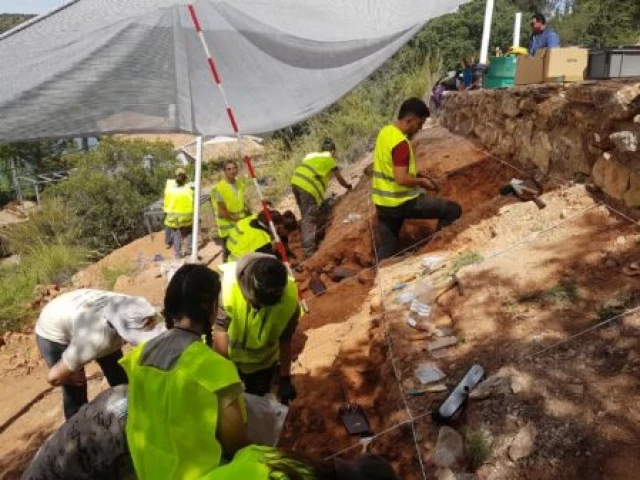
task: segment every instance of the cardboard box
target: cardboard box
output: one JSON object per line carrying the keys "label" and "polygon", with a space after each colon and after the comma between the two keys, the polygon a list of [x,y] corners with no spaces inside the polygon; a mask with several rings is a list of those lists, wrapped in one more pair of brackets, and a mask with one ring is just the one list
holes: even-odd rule
{"label": "cardboard box", "polygon": [[588,64],[588,50],[576,47],[569,47],[567,48],[550,49],[545,50],[544,73],[544,81],[549,82],[574,82],[583,80]]}
{"label": "cardboard box", "polygon": [[540,83],[544,80],[544,50],[538,50],[535,57],[530,57],[526,55],[519,56],[517,60],[515,81],[515,85],[524,85]]}
{"label": "cardboard box", "polygon": [[515,82],[516,85],[525,85],[546,82],[574,82],[583,80],[588,63],[588,50],[576,47],[567,47],[569,48],[545,49],[541,49],[537,51],[535,57],[522,56],[518,57]]}

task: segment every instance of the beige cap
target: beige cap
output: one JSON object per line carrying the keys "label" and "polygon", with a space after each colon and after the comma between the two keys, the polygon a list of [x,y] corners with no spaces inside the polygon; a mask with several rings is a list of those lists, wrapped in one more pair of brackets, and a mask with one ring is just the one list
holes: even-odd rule
{"label": "beige cap", "polygon": [[176,177],[180,175],[186,175],[186,170],[184,168],[180,167],[178,167],[175,171],[175,175]]}

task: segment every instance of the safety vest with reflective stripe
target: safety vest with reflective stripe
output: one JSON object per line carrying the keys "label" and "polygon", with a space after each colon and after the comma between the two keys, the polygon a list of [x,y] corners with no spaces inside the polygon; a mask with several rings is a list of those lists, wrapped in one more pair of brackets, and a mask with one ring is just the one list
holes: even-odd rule
{"label": "safety vest with reflective stripe", "polygon": [[140,365],[145,343],[138,346],[120,360],[129,380],[128,411],[126,426],[127,441],[138,480],[179,480],[198,479],[219,466],[222,455],[222,448],[216,436],[219,412],[216,392],[231,385],[241,383],[234,364],[213,351],[202,342],[195,342],[187,347],[170,370]]}
{"label": "safety vest with reflective stripe", "polygon": [[172,228],[190,227],[193,223],[194,199],[194,192],[188,185],[180,186],[176,184],[165,189],[165,225]]}
{"label": "safety vest with reflective stripe", "polygon": [[381,129],[377,137],[374,153],[374,161],[372,187],[372,200],[375,205],[387,207],[396,207],[420,195],[423,190],[414,188],[402,186],[396,183],[394,177],[394,169],[392,157],[392,150],[399,144],[406,140],[409,144],[410,151],[409,176],[416,176],[416,167],[415,156],[411,145],[404,133],[394,125],[387,125]]}
{"label": "safety vest with reflective stripe", "polygon": [[294,279],[290,278],[281,299],[276,305],[255,310],[244,297],[236,276],[236,263],[227,263],[218,267],[222,273],[222,303],[224,311],[229,318],[228,337],[229,344],[228,353],[228,358],[235,363],[242,373],[249,374],[271,367],[278,361],[280,350],[280,338],[286,329],[291,318],[299,307],[298,302],[297,286]]}
{"label": "safety vest with reflective stripe", "polygon": [[216,217],[216,221],[218,229],[218,234],[220,238],[227,238],[231,230],[236,222],[220,217],[218,209],[218,195],[221,197],[228,213],[238,215],[243,219],[245,216],[245,194],[246,186],[244,182],[237,180],[235,184],[237,192],[227,180],[223,179],[214,186],[211,193],[211,199]]}
{"label": "safety vest with reflective stripe", "polygon": [[290,183],[300,188],[313,196],[317,204],[321,204],[324,199],[325,194],[329,180],[333,171],[338,165],[330,152],[323,152],[321,153],[315,152],[307,155],[299,166],[295,170]]}
{"label": "safety vest with reflective stripe", "polygon": [[254,252],[263,247],[271,243],[271,238],[268,232],[262,229],[253,227],[250,222],[257,220],[258,215],[252,215],[237,222],[229,234],[227,240],[226,246],[229,251],[229,261],[234,262],[246,254]]}
{"label": "safety vest with reflective stripe", "polygon": [[167,191],[171,188],[175,186],[176,186],[176,180],[174,179],[167,179],[164,191],[164,197],[163,210],[166,214],[168,207],[168,200]]}

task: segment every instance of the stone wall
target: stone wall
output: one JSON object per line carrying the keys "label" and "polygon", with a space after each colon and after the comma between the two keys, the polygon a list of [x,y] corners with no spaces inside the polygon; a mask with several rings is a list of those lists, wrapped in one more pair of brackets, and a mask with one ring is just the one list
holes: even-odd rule
{"label": "stone wall", "polygon": [[443,125],[455,133],[474,139],[495,155],[526,167],[535,166],[544,173],[557,172],[569,173],[579,180],[588,179],[603,189],[605,193],[633,208],[640,207],[640,80],[630,81],[584,82],[567,86],[551,85],[540,85],[498,90],[488,90],[447,94],[441,116]]}

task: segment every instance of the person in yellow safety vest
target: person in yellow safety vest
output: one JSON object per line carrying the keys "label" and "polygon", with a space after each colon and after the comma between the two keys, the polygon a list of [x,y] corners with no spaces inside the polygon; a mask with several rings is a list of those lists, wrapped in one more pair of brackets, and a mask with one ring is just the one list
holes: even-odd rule
{"label": "person in yellow safety vest", "polygon": [[398,246],[400,230],[405,219],[437,219],[439,229],[457,220],[461,214],[461,208],[457,203],[432,196],[425,195],[425,190],[438,191],[438,186],[423,172],[417,172],[415,155],[410,140],[420,130],[430,114],[428,107],[421,99],[413,97],[404,101],[400,108],[398,118],[395,122],[382,128],[378,134],[375,146],[372,185],[372,200],[376,208],[380,242],[378,253],[380,261],[395,254]]}
{"label": "person in yellow safety vest", "polygon": [[279,361],[279,400],[286,405],[297,396],[291,381],[291,364],[292,360],[291,341],[300,316],[297,287],[294,279],[290,278],[283,263],[273,256],[260,253],[251,253],[244,256],[236,263],[223,264],[218,267],[222,272],[222,313],[216,321],[214,331],[214,344],[217,352],[227,357],[237,365],[247,393],[263,396],[270,391],[271,382]]}
{"label": "person in yellow safety vest", "polygon": [[222,466],[206,475],[202,480],[238,480],[242,479],[261,480],[279,479],[288,480],[400,480],[390,464],[384,457],[366,454],[354,461],[344,460],[338,457],[327,460],[316,460],[304,455],[269,447],[251,445],[239,451],[230,463]]}
{"label": "person in yellow safety vest", "polygon": [[226,245],[227,238],[236,223],[247,216],[251,213],[245,198],[246,186],[243,181],[237,179],[238,171],[238,166],[234,161],[229,160],[224,163],[224,177],[213,188],[211,192],[211,199],[216,217],[219,238],[223,243],[223,262],[227,260],[228,252]]}
{"label": "person in yellow safety vest", "polygon": [[[235,262],[245,255],[254,252],[263,253],[278,256],[277,250],[273,243],[274,240],[264,210],[258,214],[249,216],[236,223],[229,235],[227,241],[227,248],[229,253],[228,262]],[[275,210],[270,210],[271,217],[280,239],[284,246],[288,256],[295,259],[295,254],[288,249],[288,235],[297,228],[297,221],[292,226],[289,217],[294,214],[289,211],[285,212],[288,218],[281,214]]]}
{"label": "person in yellow safety vest", "polygon": [[321,145],[321,151],[308,154],[294,171],[291,181],[293,193],[301,213],[301,230],[303,253],[305,258],[309,258],[315,251],[317,247],[317,230],[320,219],[321,206],[323,203],[327,187],[332,174],[344,188],[351,190],[352,186],[347,182],[341,174],[335,159],[336,147],[332,139],[326,138]]}
{"label": "person in yellow safety vest", "polygon": [[[166,216],[168,208],[168,201],[169,197],[167,194],[168,190],[169,190],[176,185],[176,181],[174,177],[173,179],[167,179],[164,191],[164,195],[163,210],[166,220]],[[164,225],[165,239],[165,244],[167,249],[171,248],[173,244],[173,229],[166,225]]]}
{"label": "person in yellow safety vest", "polygon": [[187,183],[187,178],[185,170],[179,167],[176,171],[176,178],[175,185],[165,189],[165,225],[173,230],[172,240],[175,258],[183,258],[182,247],[183,242],[187,244],[186,255],[189,256],[192,248],[191,239],[193,220],[194,204],[194,191]]}
{"label": "person in yellow safety vest", "polygon": [[183,265],[173,276],[167,288],[164,300],[164,315],[168,331],[134,349],[119,361],[128,375],[129,383],[126,437],[138,480],[181,480],[198,479],[219,466],[223,458],[230,459],[240,449],[249,444],[246,422],[246,412],[241,382],[234,364],[212,350],[212,320],[217,312],[218,298],[221,288],[219,275],[202,265]]}

